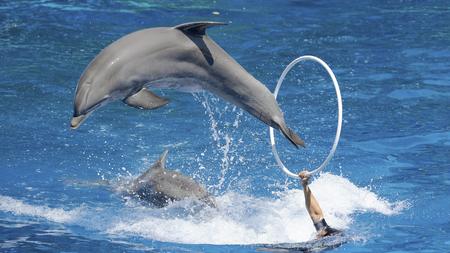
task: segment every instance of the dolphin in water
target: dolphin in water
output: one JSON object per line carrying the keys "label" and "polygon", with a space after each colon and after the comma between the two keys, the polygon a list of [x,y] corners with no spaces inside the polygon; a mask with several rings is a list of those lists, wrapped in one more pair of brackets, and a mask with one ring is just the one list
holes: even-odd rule
{"label": "dolphin in water", "polygon": [[131,186],[128,190],[129,194],[152,204],[157,207],[163,207],[167,205],[172,201],[176,201],[189,198],[196,199],[209,206],[215,208],[217,207],[214,197],[209,194],[203,186],[196,182],[191,178],[177,172],[169,170],[165,167],[168,151],[169,150],[165,150],[158,160],[146,171],[132,182]]}
{"label": "dolphin in water", "polygon": [[305,145],[303,140],[286,125],[283,115],[272,93],[260,82],[251,75],[206,34],[206,28],[213,26],[222,25],[226,23],[214,22],[192,22],[170,27],[162,27],[139,30],[122,37],[105,48],[90,62],[78,82],[74,102],[74,111],[71,123],[71,128],[77,128],[94,110],[107,103],[119,99],[130,106],[142,109],[155,109],[167,104],[168,100],[160,97],[151,92],[147,87],[170,88],[175,88],[182,91],[207,90],[245,110],[266,124],[280,130],[296,147]]}

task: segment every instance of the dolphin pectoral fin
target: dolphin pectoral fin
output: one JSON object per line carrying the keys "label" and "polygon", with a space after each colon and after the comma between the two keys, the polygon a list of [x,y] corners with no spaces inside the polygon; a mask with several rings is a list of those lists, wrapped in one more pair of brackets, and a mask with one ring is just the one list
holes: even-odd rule
{"label": "dolphin pectoral fin", "polygon": [[198,22],[193,22],[181,24],[174,27],[172,28],[176,29],[195,35],[201,36],[206,34],[205,32],[208,27],[220,25],[225,25],[227,24],[222,22],[206,21],[202,21]]}
{"label": "dolphin pectoral fin", "polygon": [[293,144],[298,148],[299,145],[303,147],[306,147],[304,141],[292,130],[285,125],[283,125],[279,127],[284,136]]}
{"label": "dolphin pectoral fin", "polygon": [[146,88],[142,88],[141,90],[123,100],[123,102],[130,106],[141,109],[156,109],[165,105],[169,102],[167,99],[159,97],[147,89]]}

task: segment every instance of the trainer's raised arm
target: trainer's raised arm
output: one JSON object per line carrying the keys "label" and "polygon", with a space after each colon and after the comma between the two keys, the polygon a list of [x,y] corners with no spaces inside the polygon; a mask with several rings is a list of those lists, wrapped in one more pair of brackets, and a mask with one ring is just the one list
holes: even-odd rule
{"label": "trainer's raised arm", "polygon": [[322,210],[318,202],[312,193],[312,192],[308,185],[309,181],[310,173],[307,171],[303,171],[299,173],[299,176],[304,190],[305,204],[306,208],[317,232],[317,237],[322,237],[340,233],[341,231],[333,228],[328,225],[324,218]]}

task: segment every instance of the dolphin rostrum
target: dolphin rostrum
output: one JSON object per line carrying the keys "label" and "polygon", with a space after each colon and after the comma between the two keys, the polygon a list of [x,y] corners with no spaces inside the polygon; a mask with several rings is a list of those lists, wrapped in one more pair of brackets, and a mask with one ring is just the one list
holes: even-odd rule
{"label": "dolphin rostrum", "polygon": [[170,27],[162,27],[139,30],[122,37],[105,48],[91,61],[79,80],[74,101],[74,113],[71,122],[71,128],[77,128],[88,115],[96,109],[111,101],[119,99],[130,106],[142,109],[155,109],[167,104],[169,100],[159,97],[146,88],[148,87],[175,88],[184,91],[191,91],[201,89],[207,90],[245,110],[266,124],[280,130],[295,146],[304,146],[304,142],[286,125],[283,115],[273,95],[265,86],[251,75],[206,34],[206,29],[211,26],[222,25],[226,23],[214,22],[193,22]]}
{"label": "dolphin rostrum", "polygon": [[132,182],[128,193],[138,198],[149,202],[157,207],[164,207],[171,201],[175,201],[190,198],[200,201],[211,207],[217,207],[214,197],[207,192],[204,187],[196,182],[191,178],[184,175],[178,172],[172,171],[165,168],[168,150],[165,150],[158,160],[146,171]]}

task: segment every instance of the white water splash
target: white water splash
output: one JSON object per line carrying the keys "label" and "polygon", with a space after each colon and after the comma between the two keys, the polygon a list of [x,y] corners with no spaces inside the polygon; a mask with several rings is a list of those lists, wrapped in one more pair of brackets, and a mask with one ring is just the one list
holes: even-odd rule
{"label": "white water splash", "polygon": [[83,207],[78,208],[71,210],[67,210],[60,208],[51,208],[47,206],[38,206],[27,204],[25,202],[6,196],[0,195],[0,210],[4,212],[10,212],[16,215],[37,217],[38,218],[44,218],[52,222],[65,223],[73,221],[77,219],[83,210]]}
{"label": "white water splash", "polygon": [[[237,146],[243,143],[241,138],[235,143],[233,136],[236,136],[243,112],[243,111],[235,106],[226,106],[223,108],[217,105],[220,101],[217,97],[213,97],[204,92],[199,94],[193,93],[194,98],[202,105],[205,110],[205,113],[208,117],[210,125],[211,136],[217,148],[210,150],[206,149],[202,154],[209,151],[212,152],[215,161],[221,161],[220,168],[220,176],[217,184],[213,186],[216,192],[225,188],[225,183],[228,173],[236,162],[242,162],[244,158],[235,159],[236,149],[241,148]],[[235,117],[232,123],[222,119],[228,113],[234,113]],[[199,160],[199,168],[205,167]]]}
{"label": "white water splash", "polygon": [[[192,207],[192,203],[188,201],[175,202],[163,209],[154,209],[131,201],[122,206],[100,207],[81,207],[70,210],[27,204],[20,200],[0,195],[0,211],[12,213],[16,215],[43,218],[50,221],[73,225],[81,226],[114,236],[138,236],[154,240],[191,244],[197,243],[208,244],[247,244],[293,242],[302,242],[310,240],[314,235],[314,228],[305,208],[302,190],[294,189],[277,193],[277,198],[259,198],[229,191],[221,196],[217,197],[218,209],[205,208],[200,210]],[[310,186],[321,205],[328,223],[339,229],[347,229],[354,221],[354,215],[360,213],[378,213],[382,215],[392,215],[397,214],[409,206],[406,202],[398,202],[392,203],[381,198],[366,188],[356,186],[345,178],[327,173],[319,176]]]}

